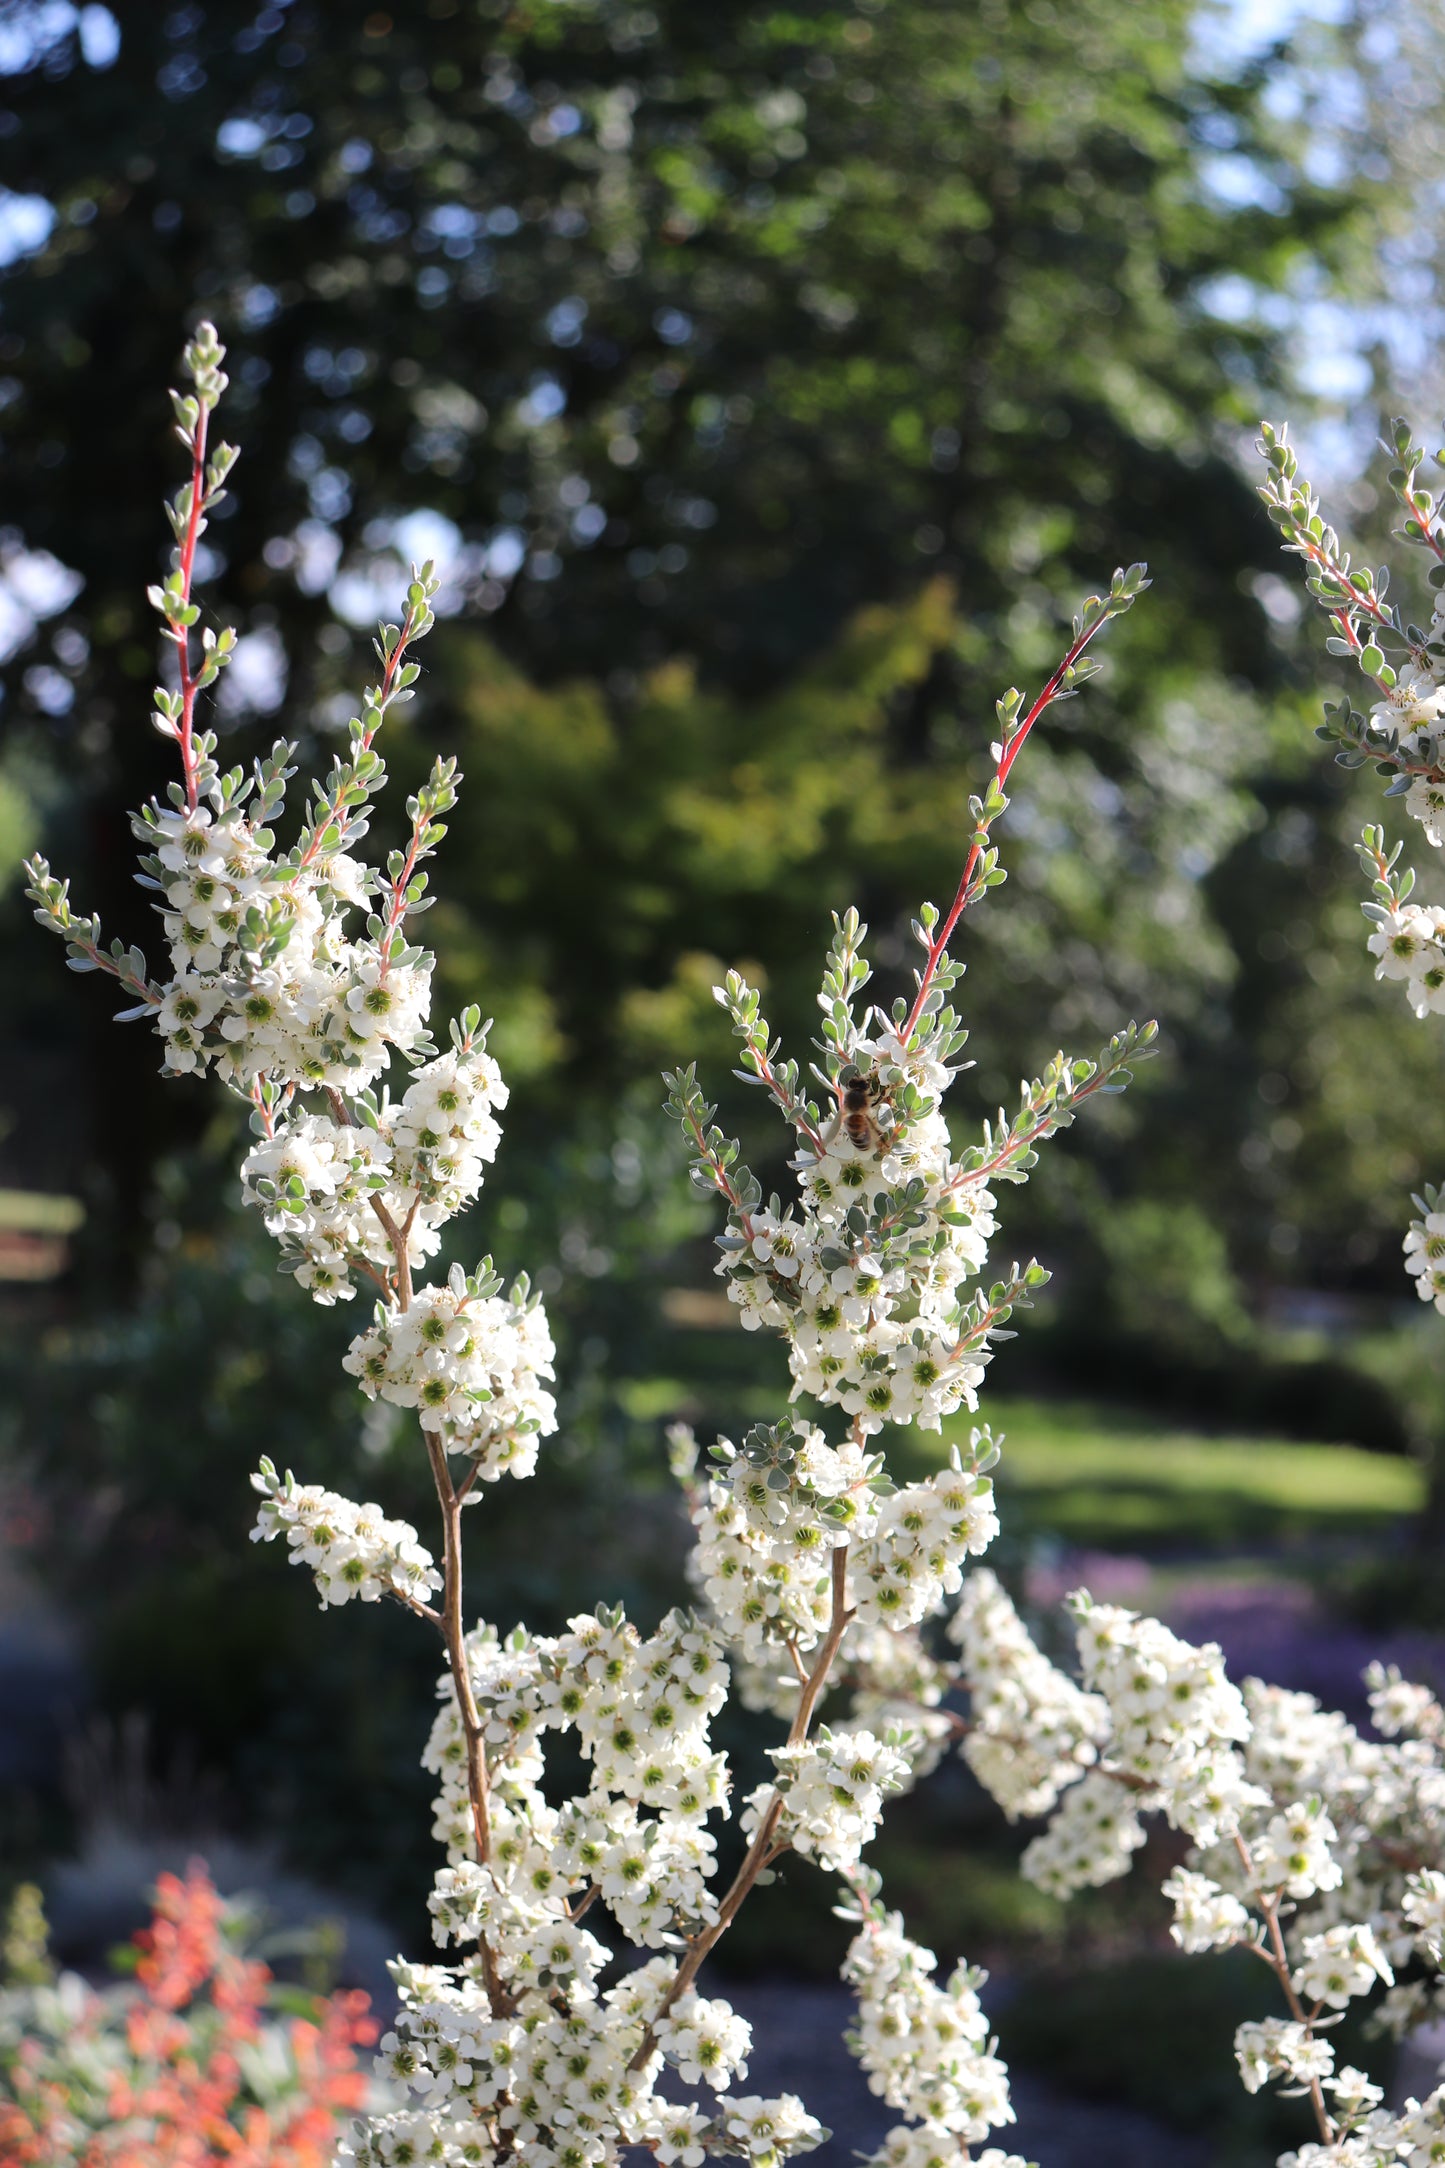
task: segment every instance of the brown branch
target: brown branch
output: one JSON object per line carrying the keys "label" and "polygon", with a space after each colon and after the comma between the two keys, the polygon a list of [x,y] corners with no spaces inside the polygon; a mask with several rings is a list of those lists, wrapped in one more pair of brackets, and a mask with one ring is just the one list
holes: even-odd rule
{"label": "brown branch", "polygon": [[[641,2069],[655,2049],[657,2025],[692,1984],[705,1957],[731,1924],[764,1869],[789,1848],[786,1843],[774,1843],[783,1804],[781,1793],[774,1791],[743,1862],[719,1908],[718,1920],[690,1940],[673,1982],[650,2021],[628,2068]],[[786,1742],[791,1747],[803,1743],[845,1631],[854,1615],[846,1603],[848,1546],[844,1544],[833,1551],[831,1613],[829,1627],[808,1677]]]}
{"label": "brown branch", "polygon": [[[1313,2018],[1306,2013],[1293,1985],[1288,1959],[1278,1916],[1278,1892],[1269,1895],[1254,1880],[1255,1871],[1246,1845],[1236,1831],[1233,1841],[1265,1919],[1270,1939],[1271,1952],[1260,1952],[1276,1975],[1293,2018],[1313,2037]],[[1308,2089],[1321,2139],[1327,2145],[1333,2144],[1336,2133],[1326,2108],[1319,2078],[1311,2077]]]}
{"label": "brown branch", "polygon": [[830,1623],[819,1653],[805,1683],[799,1705],[789,1732],[787,1744],[793,1747],[803,1742],[810,1728],[812,1717],[847,1627],[855,1614],[846,1606],[848,1545],[844,1543],[833,1550],[831,1579],[832,1593]]}
{"label": "brown branch", "polygon": [[[463,1734],[474,1842],[479,1862],[489,1864],[491,1849],[488,1773],[483,1728],[470,1676],[463,1619],[460,1503],[450,1477],[444,1444],[435,1432],[423,1429],[444,1526],[444,1606],[440,1623],[447,1650],[456,1705]],[[486,1987],[495,2014],[506,2015],[513,2006],[499,1979],[494,1956],[485,1936],[478,1936]]]}
{"label": "brown branch", "polygon": [[405,1235],[379,1196],[373,1192],[369,1200],[373,1210],[390,1242],[396,1262],[396,1292],[400,1310],[404,1312],[410,1308],[413,1293],[408,1245]]}
{"label": "brown branch", "polygon": [[390,1591],[402,1604],[416,1615],[442,1629],[443,1622],[441,1614],[423,1600],[402,1592],[399,1588]]}

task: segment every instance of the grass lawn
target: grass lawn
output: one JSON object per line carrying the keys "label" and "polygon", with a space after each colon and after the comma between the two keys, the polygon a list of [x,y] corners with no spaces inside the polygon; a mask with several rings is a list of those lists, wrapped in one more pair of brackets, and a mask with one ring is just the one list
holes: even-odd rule
{"label": "grass lawn", "polygon": [[[1415,1462],[1344,1446],[1190,1433],[1136,1411],[1114,1411],[1096,1404],[993,1398],[987,1410],[995,1435],[1003,1435],[1002,1459],[995,1473],[1005,1525],[1107,1548],[1149,1548],[1157,1544],[1210,1548],[1333,1536],[1379,1537],[1390,1522],[1418,1511],[1424,1499],[1424,1473]],[[909,1433],[906,1457],[917,1464],[935,1441]],[[966,1442],[968,1426],[954,1423],[947,1434]]]}

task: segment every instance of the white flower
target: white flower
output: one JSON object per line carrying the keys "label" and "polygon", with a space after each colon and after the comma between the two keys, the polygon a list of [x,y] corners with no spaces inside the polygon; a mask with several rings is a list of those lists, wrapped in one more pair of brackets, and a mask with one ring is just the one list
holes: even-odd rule
{"label": "white flower", "polygon": [[1401,1901],[1401,1910],[1414,1932],[1414,1938],[1420,1950],[1433,1965],[1445,1970],[1445,1872],[1433,1868],[1416,1871],[1407,1878],[1405,1893]]}
{"label": "white flower", "polygon": [[1425,2168],[1425,2164],[1435,2164],[1445,2157],[1445,2086],[1432,2092],[1423,2103],[1408,2099],[1397,2124],[1400,2155],[1415,2168],[1416,2163]]}
{"label": "white flower", "polygon": [[1352,1998],[1368,1993],[1378,1982],[1393,1984],[1394,1974],[1369,1925],[1336,1925],[1318,1934],[1304,1937],[1300,1946],[1301,1960],[1292,1977],[1296,1991],[1307,2004],[1323,2003],[1342,2010]]}
{"label": "white flower", "polygon": [[1423,907],[1407,903],[1387,915],[1368,938],[1367,945],[1370,954],[1377,958],[1376,979],[1411,981],[1427,966],[1436,945],[1436,927],[1430,914]]}
{"label": "white flower", "polygon": [[[911,1775],[906,1755],[863,1729],[835,1735],[824,1726],[813,1740],[769,1750],[779,1773],[778,1788],[784,1805],[779,1833],[801,1854],[814,1857],[836,1873],[849,1873],[876,1830],[886,1794],[902,1788]],[[765,1786],[749,1805],[743,1824],[751,1835],[760,1823],[764,1803],[772,1796]]]}
{"label": "white flower", "polygon": [[[1445,1212],[1427,1212],[1422,1219],[1412,1221],[1404,1238],[1405,1270],[1414,1277],[1418,1297],[1445,1312]],[[1383,1700],[1381,1706],[1388,1716],[1392,1705]],[[1386,1725],[1377,1713],[1376,1722],[1391,1735]]]}
{"label": "white flower", "polygon": [[1230,1946],[1249,1935],[1251,1923],[1247,1908],[1238,1898],[1224,1891],[1204,1875],[1182,1868],[1176,1868],[1163,1885],[1163,1894],[1174,1902],[1175,1916],[1170,1935],[1181,1948],[1192,1954]]}
{"label": "white flower", "polygon": [[375,1505],[358,1505],[327,1489],[297,1486],[290,1476],[281,1481],[268,1461],[250,1481],[263,1498],[251,1540],[270,1540],[284,1533],[293,1561],[312,1569],[323,1607],[343,1605],[354,1596],[371,1603],[388,1594],[416,1603],[441,1586],[441,1577],[410,1524],[386,1519]]}
{"label": "white flower", "polygon": [[1434,775],[1413,777],[1405,794],[1405,811],[1423,826],[1427,840],[1438,849],[1445,840],[1445,781]]}
{"label": "white flower", "polygon": [[1438,721],[1445,706],[1445,695],[1430,672],[1422,669],[1403,670],[1383,699],[1371,706],[1371,719],[1377,726],[1398,731],[1405,743],[1428,731],[1429,726]]}
{"label": "white flower", "polygon": [[699,2168],[706,2156],[706,2141],[712,2128],[709,2116],[701,2107],[669,2102],[650,2103],[646,2131],[638,2133],[654,2151],[663,2168]]}
{"label": "white flower", "polygon": [[1337,1829],[1318,1800],[1294,1803],[1286,1812],[1271,1817],[1261,1837],[1251,1842],[1252,1870],[1257,1887],[1266,1892],[1280,1891],[1296,1900],[1339,1887],[1343,1875],[1331,1849],[1337,1839]]}
{"label": "white flower", "polygon": [[680,1997],[656,2027],[657,2038],[668,2060],[674,2063],[686,2083],[708,2082],[717,2091],[729,2090],[734,2077],[746,2076],[752,2029],[725,2001],[706,1999],[691,1991]]}
{"label": "white flower", "polygon": [[746,2096],[730,2101],[720,2117],[729,2143],[727,2149],[757,2164],[759,2168],[776,2168],[776,2164],[798,2153],[811,2151],[830,2135],[793,2094],[774,2097]]}
{"label": "white flower", "polygon": [[1313,2079],[1327,2079],[1333,2068],[1333,2053],[1328,2040],[1314,2036],[1304,2024],[1275,2018],[1240,2024],[1235,2033],[1235,2051],[1243,2084],[1250,2093],[1257,2092],[1271,2077],[1282,2077],[1298,2084],[1307,2084]]}

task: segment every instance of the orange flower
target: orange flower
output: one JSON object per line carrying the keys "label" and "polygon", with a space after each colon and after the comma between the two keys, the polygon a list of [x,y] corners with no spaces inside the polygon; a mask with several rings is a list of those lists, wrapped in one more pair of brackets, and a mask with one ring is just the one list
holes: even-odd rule
{"label": "orange flower", "polygon": [[[199,1862],[182,1878],[167,1873],[158,1882],[152,1924],[137,1935],[136,1993],[87,1994],[77,2021],[67,2017],[64,2039],[25,2038],[0,2076],[0,2160],[12,2168],[325,2168],[333,2155],[339,2117],[361,2109],[367,2086],[355,2051],[374,2042],[377,2030],[365,1995],[352,1992],[316,1998],[312,2016],[294,2018],[285,2026],[291,2085],[268,2107],[248,2097],[239,2049],[256,2040],[264,2029],[272,1975],[264,1964],[241,1957],[226,1940],[226,1907]],[[94,2048],[106,2076],[87,2084],[70,2052],[80,2043]]]}

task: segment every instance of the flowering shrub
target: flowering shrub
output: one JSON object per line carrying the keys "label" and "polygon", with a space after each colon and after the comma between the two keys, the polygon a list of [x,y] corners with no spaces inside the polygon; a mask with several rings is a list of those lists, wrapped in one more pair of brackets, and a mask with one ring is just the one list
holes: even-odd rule
{"label": "flowering shrub", "polygon": [[307,1998],[308,2016],[263,2017],[272,1985],[269,1969],[232,1947],[228,1910],[202,1869],[193,1865],[185,1878],[161,1876],[151,1926],[136,1936],[135,1985],[98,1993],[72,1973],[51,1981],[33,1960],[25,1969],[43,1976],[0,1992],[0,2160],[51,2168],[199,2168],[222,2161],[238,2168],[320,2168],[331,2159],[340,2119],[362,2106],[369,2088],[354,2051],[377,2038],[364,1994]]}
{"label": "flowering shrub", "polygon": [[[885,1009],[861,1000],[870,978],[857,914],[837,918],[822,981],[820,1057],[805,1082],[736,973],[717,992],[741,1044],[742,1076],[769,1096],[792,1138],[794,1195],[765,1197],[690,1068],[666,1079],[698,1185],[721,1209],[718,1272],[744,1326],[784,1340],[795,1410],[708,1450],[677,1429],[672,1454],[694,1526],[694,1601],[646,1634],[605,1603],[550,1637],[466,1622],[462,1517],[491,1481],[530,1474],[555,1421],[547,1321],[523,1280],[504,1294],[488,1262],[420,1285],[446,1218],[477,1195],[505,1096],[476,1010],[458,1019],[441,1054],[426,1030],[432,958],[409,939],[459,778],[446,761],[409,803],[409,841],[376,867],[356,854],[385,771],[374,742],[385,713],[414,690],[410,646],[430,628],[431,569],[414,573],[401,623],[380,629],[378,679],[292,845],[275,838],[293,749],[222,776],[194,705],[230,653],[230,633],[202,634],[191,593],[196,540],[236,455],[206,448],[222,353],[205,325],[187,353],[194,390],[175,402],[192,478],[174,502],[175,569],[153,596],[176,656],[176,689],[156,692],[155,722],[180,753],[170,804],[136,817],[170,952],[166,977],[71,910],[65,885],[34,861],[30,894],[79,969],[108,972],[161,1034],[170,1071],[214,1069],[252,1106],[243,1188],[312,1299],[332,1304],[369,1280],[379,1300],[345,1360],[366,1393],[414,1410],[439,1499],[440,1562],[408,1526],[260,1464],[258,1539],[281,1537],[326,1604],[393,1597],[441,1634],[447,1661],[425,1764],[436,1780],[433,1933],[448,1962],[394,1966],[402,2007],[379,2064],[406,2104],[358,2122],[341,2155],[359,2164],[525,2162],[529,2168],[591,2168],[635,2144],[689,2168],[716,2154],[773,2167],[825,2135],[799,2099],[747,2095],[748,2024],[696,1985],[703,1960],[784,1853],[808,1856],[839,1881],[859,2016],[850,2040],[872,2087],[900,2116],[873,2168],[1016,2167],[988,2138],[1012,2121],[1007,2081],[967,1966],[939,1983],[935,1956],[908,1937],[863,1856],[890,1797],[957,1749],[1010,1817],[1051,1817],[1024,1853],[1024,1873],[1060,1896],[1127,1872],[1147,1815],[1162,1813],[1192,1848],[1167,1885],[1182,1949],[1249,1948],[1272,1974],[1280,2008],[1240,2029],[1240,2075],[1307,2094],[1319,2133],[1298,2166],[1437,2158],[1445,2144],[1445,2090],[1392,2116],[1360,2072],[1336,2068],[1327,2030],[1339,2008],[1382,1985],[1386,2022],[1405,2033],[1436,2008],[1445,1925],[1445,1719],[1429,1696],[1382,1672],[1372,1683],[1381,1744],[1299,1696],[1226,1679],[1219,1656],[1123,1609],[1072,1598],[1083,1685],[1045,1659],[980,1555],[998,1530],[991,1474],[1000,1445],[981,1424],[930,1479],[898,1486],[876,1441],[887,1427],[974,1413],[995,1347],[1047,1276],[1035,1262],[987,1272],[1001,1185],[1025,1181],[1041,1146],[1153,1049],[1154,1026],[1127,1026],[1093,1059],[1057,1057],[971,1144],[956,1146],[941,1108],[966,1037],[952,1000],[963,970],[948,948],[963,912],[1005,877],[992,836],[1015,764],[1040,716],[1088,678],[1087,648],[1148,584],[1136,565],[1083,606],[1064,659],[1033,701],[1008,693],[953,904],[919,909],[914,984]],[[720,1888],[712,1823],[730,1810],[730,1775],[709,1728],[733,1688],[784,1726],[771,1778],[740,1804],[743,1864]],[[550,1736],[570,1732],[586,1781],[569,1797],[543,1785]],[[955,1596],[947,1658],[926,1632]],[[669,2069],[695,2099],[658,2092]]]}

